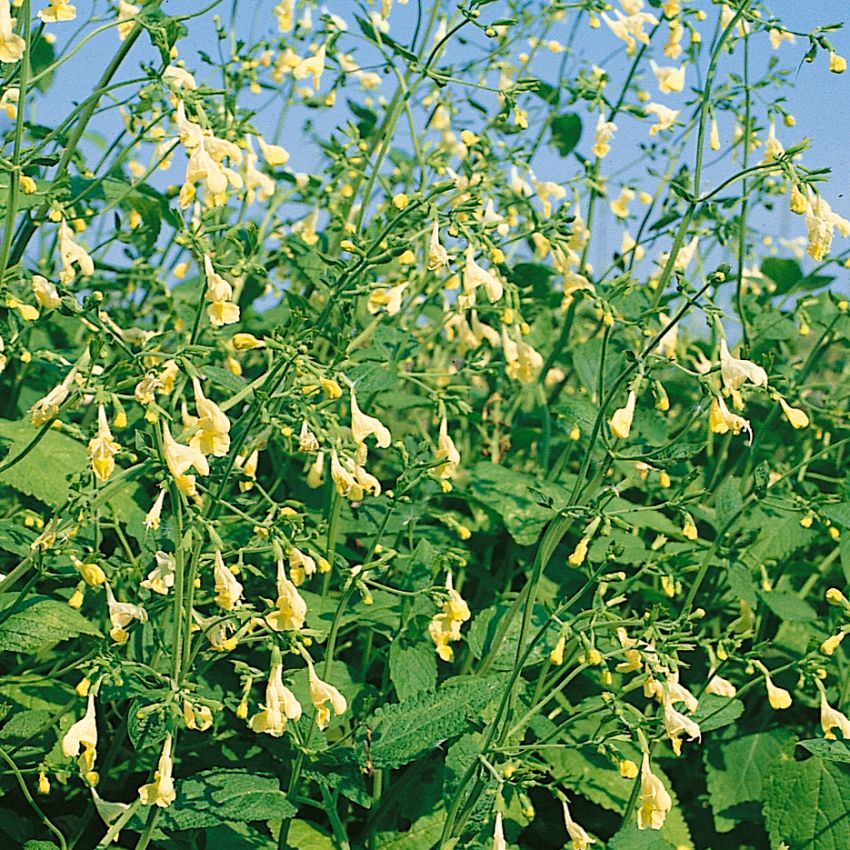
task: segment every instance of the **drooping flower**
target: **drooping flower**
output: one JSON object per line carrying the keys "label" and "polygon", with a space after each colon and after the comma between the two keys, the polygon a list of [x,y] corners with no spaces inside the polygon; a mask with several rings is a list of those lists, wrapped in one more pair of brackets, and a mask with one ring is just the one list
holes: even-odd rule
{"label": "drooping flower", "polygon": [[610,143],[614,134],[617,130],[617,126],[614,122],[606,121],[604,116],[601,112],[598,117],[595,133],[594,145],[591,152],[602,160],[610,151],[611,147]]}
{"label": "drooping flower", "polygon": [[207,286],[206,299],[212,303],[208,308],[208,315],[213,326],[219,327],[239,321],[240,313],[239,306],[232,302],[233,288],[224,278],[215,271],[209,256],[204,254],[204,268]]}
{"label": "drooping flower", "polygon": [[206,457],[198,448],[181,444],[174,440],[171,434],[167,423],[163,423],[163,443],[166,462],[179,490],[185,495],[189,497],[196,495],[195,474],[186,474],[189,469],[194,467],[197,473],[205,476],[209,474],[209,467]]}
{"label": "drooping flower", "polygon": [[725,338],[720,341],[720,358],[721,374],[724,385],[728,390],[738,390],[744,383],[748,381],[757,387],[766,387],[768,383],[768,376],[764,369],[751,361],[732,357],[730,353]]}
{"label": "drooping flower", "polygon": [[662,828],[668,812],[672,807],[672,799],[660,779],[652,773],[648,752],[644,752],[641,769],[641,778],[639,798],[640,805],[637,810],[637,825],[640,830],[648,828],[658,830]]}
{"label": "drooping flower", "polygon": [[833,740],[838,738],[832,729],[838,728],[844,740],[850,741],[850,720],[846,715],[829,705],[825,692],[821,690],[820,715],[820,720],[822,729],[826,738]]}
{"label": "drooping flower", "polygon": [[669,129],[675,124],[679,111],[675,110],[658,103],[652,102],[646,106],[646,112],[656,116],[657,120],[651,127],[649,131],[650,137],[654,137],[658,133]]}
{"label": "drooping flower", "polygon": [[174,555],[163,551],[157,551],[154,556],[156,564],[153,570],[149,572],[147,578],[140,583],[141,586],[161,595],[166,595],[174,585],[176,570],[176,564]]}
{"label": "drooping flower", "polygon": [[98,430],[96,436],[89,441],[88,452],[94,474],[99,481],[104,482],[108,479],[114,470],[115,464],[114,457],[120,450],[120,446],[113,438],[106,415],[104,404],[99,404],[98,409]]}
{"label": "drooping flower", "polygon": [[749,421],[738,415],[730,412],[723,399],[716,396],[712,401],[709,416],[709,428],[714,433],[724,434],[730,431],[736,435],[744,431],[752,438],[752,431]]}
{"label": "drooping flower", "polygon": [[283,735],[288,720],[298,721],[302,714],[302,708],[295,696],[283,683],[282,676],[282,663],[274,663],[271,668],[265,694],[265,704],[261,706],[261,711],[250,718],[249,725],[252,730],[257,733],[265,733],[278,738]]}
{"label": "drooping flower", "polygon": [[0,62],[13,63],[18,61],[22,58],[26,45],[25,40],[14,32],[16,21],[12,18],[9,0],[0,0]]}
{"label": "drooping flower", "polygon": [[58,416],[59,409],[67,399],[77,374],[77,368],[73,367],[60,384],[55,387],[45,396],[34,404],[30,412],[31,421],[34,427],[39,427]]}
{"label": "drooping flower", "polygon": [[793,407],[786,402],[784,398],[780,397],[779,401],[782,411],[791,425],[796,429],[802,429],[807,427],[810,423],[808,415],[800,408]]}
{"label": "drooping flower", "polygon": [[145,527],[152,530],[158,529],[160,525],[162,511],[165,495],[165,488],[161,487],[159,492],[151,508],[146,515],[144,522]]}
{"label": "drooping flower", "polygon": [[585,829],[573,820],[566,800],[562,800],[564,821],[566,829],[571,842],[571,850],[588,850],[591,844],[596,843],[595,839],[589,836]]}
{"label": "drooping flower", "polygon": [[330,722],[332,708],[334,714],[338,716],[344,713],[347,708],[347,703],[343,695],[333,686],[319,679],[316,673],[312,662],[308,662],[308,677],[311,702],[316,710],[316,724],[320,730],[326,729]]}
{"label": "drooping flower", "polygon": [[276,631],[298,631],[302,629],[306,620],[307,604],[300,595],[295,584],[287,578],[283,561],[279,560],[277,564],[277,591],[276,610],[267,615],[265,619],[269,626]]}
{"label": "drooping flower", "polygon": [[483,286],[490,302],[494,303],[502,297],[504,289],[501,281],[498,276],[486,270],[474,260],[474,248],[470,245],[466,248],[463,275],[463,286],[464,294],[471,298],[470,305],[474,304],[474,293],[479,286]]}
{"label": "drooping flower", "polygon": [[450,662],[454,657],[454,652],[450,644],[462,640],[461,629],[462,624],[470,619],[471,615],[468,605],[454,588],[452,575],[449,571],[446,580],[446,590],[448,597],[442,606],[441,612],[433,617],[428,628],[429,635],[434,643],[438,655],[443,661]]}
{"label": "drooping flower", "polygon": [[171,757],[172,736],[169,732],[166,736],[153,781],[139,788],[139,794],[142,804],[146,806],[156,805],[162,808],[170,806],[176,798],[173,779],[173,763]]}
{"label": "drooping flower", "polygon": [[117,9],[118,17],[117,16],[118,23],[116,28],[119,39],[123,42],[130,35],[135,25],[135,17],[141,11],[141,7],[125,0],[119,0]]}
{"label": "drooping flower", "polygon": [[449,261],[448,253],[444,246],[441,244],[439,236],[439,223],[435,220],[433,224],[431,235],[429,240],[428,263],[428,270],[438,272],[448,265]]}
{"label": "drooping flower", "polygon": [[64,754],[68,757],[78,758],[78,763],[82,773],[86,774],[93,770],[96,757],[96,750],[98,738],[96,720],[94,693],[90,692],[88,696],[87,709],[83,717],[71,726],[62,739],[62,747]]}
{"label": "drooping flower", "polygon": [[627,439],[630,433],[636,405],[636,392],[630,389],[625,406],[615,411],[611,418],[609,425],[614,436],[619,439]]}
{"label": "drooping flower", "polygon": [[789,708],[792,703],[792,698],[790,693],[785,689],[775,685],[769,675],[766,673],[764,674],[769,703],[772,708],[776,710],[781,710]]}
{"label": "drooping flower", "polygon": [[658,83],[659,89],[663,94],[682,92],[684,88],[685,78],[685,65],[679,66],[658,66],[654,60],[650,60],[650,65]]}
{"label": "drooping flower", "polygon": [[45,23],[68,22],[76,19],[77,12],[76,7],[70,4],[69,0],[48,0],[48,8],[38,11],[38,17]]}
{"label": "drooping flower", "polygon": [[62,284],[67,285],[76,279],[77,271],[74,267],[76,265],[83,276],[91,276],[94,271],[94,262],[86,250],[72,239],[72,230],[63,218],[58,225],[58,245],[62,267],[59,277]]}
{"label": "drooping flower", "polygon": [[443,416],[439,427],[437,449],[437,457],[445,461],[438,469],[439,473],[442,478],[451,478],[455,476],[457,471],[457,467],[460,462],[460,454],[457,449],[454,442],[448,432],[447,418]]}
{"label": "drooping flower", "polygon": [[733,698],[737,692],[736,688],[730,681],[715,674],[709,681],[705,689],[705,693],[711,694],[728,698]]}
{"label": "drooping flower", "polygon": [[[98,815],[107,827],[111,827],[129,808],[129,804],[104,800],[98,794],[93,784],[90,789],[94,806]],[[113,843],[117,843],[121,833],[115,833],[112,839]]]}
{"label": "drooping flower", "polygon": [[701,740],[701,731],[699,725],[690,718],[675,709],[669,693],[665,693],[663,700],[663,719],[666,732],[671,741],[674,753],[678,756],[681,752],[681,734],[688,735],[688,740]]}
{"label": "drooping flower", "polygon": [[314,90],[319,88],[321,79],[325,69],[326,44],[323,44],[314,54],[301,60],[293,69],[293,77],[297,80],[303,80],[311,76]]}
{"label": "drooping flower", "polygon": [[108,615],[111,623],[110,636],[118,643],[124,643],[128,640],[129,635],[126,629],[135,619],[144,624],[148,621],[148,613],[143,607],[130,603],[117,602],[109,583],[105,584],[108,608]]}
{"label": "drooping flower", "polygon": [[205,455],[211,455],[221,457],[226,455],[230,447],[230,422],[228,418],[218,405],[205,397],[199,381],[196,376],[192,380],[197,411],[198,415],[197,430],[190,439],[190,446],[200,451]]}
{"label": "drooping flower", "polygon": [[216,597],[216,601],[220,608],[226,611],[231,611],[240,605],[243,587],[232,572],[225,565],[220,550],[215,552],[214,569],[214,577]]}
{"label": "drooping flower", "polygon": [[364,445],[366,440],[370,436],[374,436],[379,447],[386,448],[390,445],[392,438],[389,429],[376,418],[367,415],[362,412],[358,405],[354,388],[351,385],[350,393],[351,415],[351,428],[355,442],[359,445]]}

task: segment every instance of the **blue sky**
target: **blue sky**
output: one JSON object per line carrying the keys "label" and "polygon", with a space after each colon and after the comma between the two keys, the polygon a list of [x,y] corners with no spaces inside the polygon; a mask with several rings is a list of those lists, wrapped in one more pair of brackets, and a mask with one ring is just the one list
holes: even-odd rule
{"label": "blue sky", "polygon": [[[779,128],[780,139],[787,145],[809,136],[813,142],[804,162],[811,167],[831,166],[834,175],[824,193],[837,211],[850,218],[850,109],[850,71],[841,76],[827,73],[825,55],[811,65],[801,62],[808,44],[800,39],[795,45],[784,45],[779,49],[782,62],[794,68],[793,86],[785,91],[789,109],[798,120],[795,129]],[[114,28],[98,35],[60,70],[58,82],[39,102],[37,119],[52,125],[69,107],[69,99],[78,100],[88,94],[119,43]],[[789,26],[804,32],[820,25],[845,21],[850,11],[848,0],[774,0],[770,9]],[[625,176],[638,186],[644,172],[636,145],[646,138],[647,123],[624,118],[614,143],[614,151],[605,163],[606,171],[637,163]],[[580,46],[583,55],[599,63],[604,57],[613,90],[630,62],[617,41],[604,26],[597,31],[583,31]],[[191,38],[181,43],[181,54],[191,69],[201,68],[193,50],[215,51],[213,17],[216,12],[227,22],[230,16],[231,0],[227,0],[202,17],[189,22]],[[300,132],[299,111],[295,110],[281,141],[291,152],[290,166],[296,171],[316,171],[319,162],[315,143]],[[237,29],[241,33],[277,32],[272,12],[274,0],[238,4]],[[61,43],[81,25],[89,31],[91,15],[99,15],[102,21],[114,17],[110,3],[77,0],[78,19],[75,23],[50,25]],[[576,173],[574,160],[567,164],[544,146],[534,164],[540,178],[558,180]],[[391,35],[403,43],[409,36],[416,0],[405,7],[397,4],[391,17]],[[762,73],[772,52],[765,33],[751,39],[752,79]],[[125,74],[135,76],[139,61],[151,61],[156,57],[145,37],[133,49]],[[176,15],[194,12],[206,5],[202,0],[165,0],[165,11]],[[532,71],[543,79],[553,79],[559,59],[544,51]],[[335,0],[325,7],[352,22],[361,5],[351,0]],[[330,127],[348,117],[343,97],[335,110],[321,117],[321,126]],[[803,222],[786,215],[777,226],[779,235],[800,235]],[[623,230],[611,222],[612,232],[599,235],[599,260]],[[850,29],[829,36],[840,53],[850,57]],[[280,109],[273,99],[257,124],[271,131]],[[676,107],[687,95],[659,95],[651,78],[645,84],[655,99]],[[95,125],[109,137],[118,117],[114,110],[101,116]],[[345,49],[359,48],[358,59],[365,66],[369,60],[352,34],[342,43]],[[173,183],[181,180],[182,156],[178,154],[167,179]],[[727,162],[717,170],[707,169],[706,180],[722,179],[732,166]],[[550,34],[565,41],[571,24],[569,12],[566,21]],[[494,19],[503,13],[501,2],[485,7],[483,15]],[[245,91],[245,106],[269,101],[267,92],[256,97]],[[687,5],[703,7],[713,21],[718,8],[705,0]],[[588,118],[580,151],[589,149],[593,131]],[[738,55],[725,59],[723,69],[738,69]],[[473,34],[472,39],[486,49],[486,38]],[[391,78],[385,78],[384,95],[391,95]],[[721,121],[721,129],[727,136],[732,126]],[[481,100],[496,109],[493,96]],[[755,115],[764,123],[764,110],[756,109]],[[444,6],[449,12],[454,5],[444,0]],[[711,21],[704,24],[707,39]],[[34,10],[41,6],[41,0],[34,0]]]}

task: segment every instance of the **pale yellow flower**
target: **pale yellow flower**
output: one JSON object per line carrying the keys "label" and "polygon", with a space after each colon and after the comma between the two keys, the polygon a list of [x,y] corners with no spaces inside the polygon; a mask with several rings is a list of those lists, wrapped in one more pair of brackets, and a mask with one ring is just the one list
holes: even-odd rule
{"label": "pale yellow flower", "polygon": [[598,117],[595,133],[594,145],[592,149],[593,154],[601,159],[605,157],[610,151],[611,147],[610,143],[614,134],[617,130],[617,126],[614,122],[606,121],[605,117],[601,112]]}
{"label": "pale yellow flower", "polygon": [[189,700],[184,699],[182,708],[183,712],[184,723],[188,729],[198,731],[206,731],[212,726],[213,720],[211,709],[205,705],[193,705]]}
{"label": "pale yellow flower", "polygon": [[108,609],[108,614],[111,626],[110,635],[116,643],[125,643],[129,636],[126,628],[135,620],[145,624],[148,620],[148,613],[143,607],[130,603],[123,603],[117,601],[109,584],[105,584]]}
{"label": "pale yellow flower", "polygon": [[625,439],[629,437],[635,410],[636,402],[636,392],[630,389],[625,406],[615,411],[611,418],[609,425],[614,436],[619,439]]}
{"label": "pale yellow flower", "polygon": [[48,8],[38,12],[38,16],[44,23],[64,22],[75,21],[77,12],[76,7],[70,4],[69,0],[48,0],[49,4]]}
{"label": "pale yellow flower", "polygon": [[265,694],[265,704],[261,706],[261,711],[250,718],[249,725],[252,730],[257,733],[265,733],[278,738],[283,735],[288,720],[298,721],[302,714],[302,708],[295,696],[283,683],[282,676],[282,664],[277,663],[272,665],[270,672]]}
{"label": "pale yellow flower", "polygon": [[808,415],[800,408],[792,407],[786,402],[784,398],[780,397],[779,401],[782,411],[791,425],[796,429],[802,429],[808,427],[810,423]]}
{"label": "pale yellow flower", "polygon": [[676,121],[679,111],[671,109],[661,104],[652,102],[646,106],[646,112],[657,117],[657,122],[650,128],[649,133],[650,137],[654,137],[659,132],[672,128]]}
{"label": "pale yellow flower", "polygon": [[77,373],[77,367],[73,367],[60,384],[55,387],[45,396],[34,404],[30,411],[31,421],[34,427],[39,427],[58,416],[59,409],[68,397]]}
{"label": "pale yellow flower", "polygon": [[639,799],[640,804],[637,810],[637,827],[642,830],[648,828],[658,830],[662,828],[668,812],[672,807],[672,799],[660,779],[652,773],[648,753],[644,751],[641,769],[641,779]]}
{"label": "pale yellow flower", "polygon": [[143,805],[148,806],[156,805],[162,808],[170,806],[176,798],[173,779],[173,763],[171,757],[172,736],[168,734],[165,739],[153,781],[139,788],[139,796]]}
{"label": "pale yellow flower", "polygon": [[650,60],[650,65],[658,83],[659,89],[663,94],[682,92],[684,88],[685,80],[685,65],[679,66],[658,66],[654,60]]}
{"label": "pale yellow flower", "polygon": [[25,39],[13,32],[16,21],[12,18],[9,0],[0,0],[0,62],[11,63],[19,61],[23,55],[26,45]]}
{"label": "pale yellow flower", "polygon": [[470,619],[471,613],[467,604],[453,586],[452,573],[448,572],[446,582],[447,600],[443,603],[441,611],[433,617],[428,629],[429,635],[434,643],[439,657],[444,661],[453,661],[454,653],[450,643],[461,640],[461,625]]}
{"label": "pale yellow flower", "polygon": [[732,357],[730,353],[725,338],[720,341],[720,362],[722,379],[725,387],[730,390],[737,390],[747,381],[758,387],[766,387],[768,383],[768,376],[764,369],[751,361]]}
{"label": "pale yellow flower", "polygon": [[161,488],[151,508],[146,515],[144,522],[146,528],[154,530],[159,529],[161,515],[165,494],[165,488]]}
{"label": "pale yellow flower", "polygon": [[319,88],[321,79],[325,69],[326,46],[324,43],[313,55],[302,59],[293,69],[293,77],[297,80],[303,80],[311,76],[314,90]]}
{"label": "pale yellow flower", "polygon": [[114,439],[109,426],[104,405],[100,404],[98,408],[98,430],[96,436],[89,441],[88,452],[94,474],[99,481],[104,482],[108,479],[114,470],[115,464],[114,457],[120,450],[120,446]]}
{"label": "pale yellow flower", "polygon": [[266,620],[270,627],[276,631],[298,631],[302,629],[306,620],[307,604],[300,595],[294,583],[287,578],[283,561],[279,560],[277,564],[277,591],[276,610],[266,616]]}
{"label": "pale yellow flower", "polygon": [[61,282],[65,285],[69,284],[76,278],[77,272],[74,266],[76,265],[83,276],[91,276],[94,271],[94,264],[90,255],[77,243],[72,238],[72,230],[63,218],[58,225],[58,244],[62,266],[62,270],[59,276]]}
{"label": "pale yellow flower", "polygon": [[752,438],[752,431],[749,421],[735,414],[731,413],[722,398],[716,397],[712,400],[709,416],[709,428],[714,433],[724,434],[730,431],[736,435],[744,431],[749,434],[750,442]]}
{"label": "pale yellow flower", "polygon": [[774,684],[770,676],[765,673],[765,683],[768,695],[769,705],[776,710],[781,710],[789,708],[792,703],[792,698],[790,693],[786,690]]}
{"label": "pale yellow flower", "polygon": [[128,37],[135,27],[135,17],[141,11],[141,7],[125,0],[119,0],[118,5],[118,24],[116,28],[119,39],[123,42]]}
{"label": "pale yellow flower", "polygon": [[205,476],[209,474],[209,465],[205,456],[198,448],[181,444],[174,440],[171,434],[167,423],[163,423],[163,443],[166,462],[171,473],[180,491],[189,498],[196,494],[195,475],[187,475],[188,470],[193,467],[197,473]]}
{"label": "pale yellow flower", "polygon": [[315,560],[309,555],[305,553],[296,547],[292,547],[288,554],[289,562],[290,574],[292,581],[296,586],[300,586],[307,578],[311,577],[316,573],[317,567]]}
{"label": "pale yellow flower", "polygon": [[503,817],[501,812],[497,812],[495,817],[493,841],[492,846],[492,850],[507,850],[507,845],[504,834],[503,825]]}
{"label": "pale yellow flower", "polygon": [[199,381],[196,376],[192,380],[197,411],[198,415],[197,430],[190,439],[190,446],[200,451],[207,456],[211,455],[221,457],[226,455],[230,447],[230,422],[228,418],[218,405],[205,397]]}
{"label": "pale yellow flower", "polygon": [[216,551],[214,563],[214,579],[217,605],[225,611],[231,611],[240,605],[243,588],[234,575],[225,565],[220,551]]}
{"label": "pale yellow flower", "polygon": [[347,708],[347,703],[343,695],[333,686],[319,679],[312,663],[308,661],[308,677],[311,702],[316,710],[316,724],[320,730],[326,729],[330,722],[332,708],[334,714],[338,716],[344,713]]}
{"label": "pale yellow flower", "polygon": [[270,167],[277,167],[285,165],[288,161],[290,156],[287,150],[279,145],[266,142],[261,136],[257,136],[257,141],[266,162]]}
{"label": "pale yellow flower", "polygon": [[451,478],[455,476],[457,471],[457,467],[460,462],[460,455],[456,447],[454,442],[448,432],[447,417],[443,416],[439,427],[436,457],[445,461],[437,470],[442,478]]}
{"label": "pale yellow flower", "polygon": [[376,418],[367,415],[362,412],[358,405],[354,388],[352,385],[350,391],[351,419],[351,429],[356,444],[363,445],[369,436],[374,436],[379,447],[386,448],[391,444],[392,438],[389,429]]}
{"label": "pale yellow flower", "polygon": [[174,585],[176,570],[176,564],[174,555],[163,551],[156,551],[155,556],[156,567],[149,572],[147,578],[140,583],[141,586],[161,595],[166,595]]}
{"label": "pale yellow flower", "polygon": [[463,293],[471,299],[470,307],[474,302],[474,293],[479,286],[483,286],[490,302],[493,303],[502,298],[504,287],[497,275],[482,268],[474,259],[474,250],[471,245],[466,248],[463,275]]}
{"label": "pale yellow flower", "polygon": [[715,674],[709,681],[704,692],[728,698],[732,698],[736,695],[737,691],[736,687],[729,681]]}
{"label": "pale yellow flower", "polygon": [[834,740],[838,738],[832,729],[838,728],[843,739],[850,742],[850,720],[845,714],[830,706],[827,700],[825,692],[821,691],[820,714],[820,720],[822,729],[826,738]]}
{"label": "pale yellow flower", "polygon": [[[111,827],[129,808],[129,804],[108,801],[100,798],[94,786],[90,786],[94,806],[98,815],[107,827]],[[121,833],[116,833],[113,837],[113,843],[117,843]]]}
{"label": "pale yellow flower", "polygon": [[666,733],[670,739],[674,753],[678,756],[681,751],[681,735],[686,734],[689,740],[701,740],[701,731],[699,725],[694,721],[674,708],[670,694],[666,693],[663,699],[663,719]]}
{"label": "pale yellow flower", "polygon": [[32,280],[32,288],[36,299],[40,306],[46,309],[56,309],[61,305],[61,301],[55,285],[42,276],[35,274]]}
{"label": "pale yellow flower", "polygon": [[566,799],[562,803],[565,826],[570,840],[570,846],[571,850],[588,850],[591,844],[596,843],[596,840],[590,837],[584,828],[573,820]]}
{"label": "pale yellow flower", "polygon": [[96,757],[96,749],[98,739],[95,710],[94,693],[90,692],[88,697],[87,709],[83,717],[69,728],[62,740],[62,751],[68,757],[78,758],[78,763],[82,773],[86,774],[93,770]]}

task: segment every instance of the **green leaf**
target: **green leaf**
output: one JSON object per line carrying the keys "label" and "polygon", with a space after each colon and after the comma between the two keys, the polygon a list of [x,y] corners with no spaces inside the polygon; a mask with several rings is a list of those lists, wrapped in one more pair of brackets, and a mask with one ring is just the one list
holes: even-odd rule
{"label": "green leaf", "polygon": [[239,770],[218,769],[200,772],[193,777],[176,781],[176,802],[162,812],[160,824],[163,828],[177,830],[189,830],[202,829],[228,822],[244,823],[253,821],[292,818],[297,810],[287,799],[285,794],[280,788],[278,778]]}
{"label": "green leaf", "polygon": [[740,480],[731,476],[721,484],[716,493],[715,502],[718,528],[722,527],[739,512],[743,504],[740,488]]}
{"label": "green leaf", "polygon": [[555,147],[560,157],[567,157],[579,143],[582,132],[582,122],[577,113],[568,113],[554,119],[551,123],[551,142]]}
{"label": "green leaf", "polygon": [[203,372],[204,376],[209,379],[212,383],[229,391],[234,394],[244,389],[246,385],[246,381],[225,369],[213,366],[203,366]]}
{"label": "green leaf", "polygon": [[803,622],[817,619],[817,613],[809,604],[792,593],[776,591],[771,592],[760,592],[759,595],[771,611],[783,620],[791,622]]}
{"label": "green leaf", "polygon": [[[26,600],[0,624],[0,651],[8,651],[32,653],[81,634],[96,636],[100,636],[100,631],[81,614],[64,603],[41,596],[33,596]],[[0,600],[0,608],[4,603],[9,604],[17,598],[17,594],[5,594]]]}
{"label": "green leaf", "polygon": [[788,258],[767,257],[763,260],[761,266],[761,273],[776,283],[776,294],[781,294],[791,291],[803,277],[802,268],[796,260]]}
{"label": "green leaf", "polygon": [[470,483],[470,494],[501,517],[508,532],[519,545],[531,545],[536,541],[544,527],[554,514],[554,509],[543,506],[532,494],[532,490],[538,491],[551,498],[556,508],[566,503],[567,497],[561,488],[543,481],[540,477],[512,470],[484,460],[473,468]]}
{"label": "green leaf", "polygon": [[619,831],[606,846],[611,850],[673,850],[674,846],[664,838],[660,831],[648,829],[644,830],[639,830],[636,825],[630,824]]}
{"label": "green leaf", "polygon": [[850,767],[815,757],[799,763],[786,755],[768,776],[764,794],[766,823],[772,847],[777,848],[783,843],[791,848],[810,850],[842,850],[850,846]]}
{"label": "green leaf", "polygon": [[13,713],[9,719],[0,730],[0,741],[19,740],[28,739],[42,731],[51,725],[51,712],[39,708],[39,710],[26,710],[22,712]]}
{"label": "green leaf", "polygon": [[432,847],[439,840],[442,830],[446,815],[442,810],[424,816],[416,820],[406,832],[394,831],[378,833],[376,847],[380,850],[421,850]]}
{"label": "green leaf", "polygon": [[155,706],[140,698],[136,698],[130,704],[128,711],[128,735],[135,749],[140,750],[146,747],[155,746],[164,740],[168,731],[167,715],[164,705]]}
{"label": "green leaf", "polygon": [[850,763],[850,747],[846,741],[839,740],[817,739],[811,739],[798,742],[798,746],[802,747],[811,753],[825,760],[846,763]]}
{"label": "green leaf", "polygon": [[[289,831],[288,838],[289,844],[299,850],[334,850],[337,846],[330,836],[308,821],[298,819],[293,822]],[[223,847],[222,850],[230,850]]]}
{"label": "green leaf", "polygon": [[759,816],[762,796],[764,779],[783,752],[787,750],[793,734],[781,729],[768,732],[731,737],[727,734],[724,738],[714,737],[708,739],[704,753],[707,786],[716,829],[720,833],[731,831],[740,820],[747,820]]}
{"label": "green leaf", "polygon": [[850,528],[850,502],[841,502],[834,504],[827,504],[820,506],[819,513],[826,518],[840,525],[844,528]]}
{"label": "green leaf", "polygon": [[431,691],[435,688],[437,680],[437,663],[434,648],[423,642],[405,645],[397,639],[390,645],[389,660],[389,674],[399,700],[402,702],[423,692]]}
{"label": "green leaf", "polygon": [[706,694],[700,697],[698,710],[694,713],[693,718],[699,725],[703,733],[725,727],[732,723],[744,713],[745,708],[744,703],[737,699],[731,699],[713,694]]}
{"label": "green leaf", "polygon": [[442,741],[471,730],[488,703],[499,695],[504,679],[471,677],[450,678],[435,692],[423,694],[403,702],[379,708],[371,719],[372,737],[372,760],[374,768],[397,768],[432,750]]}

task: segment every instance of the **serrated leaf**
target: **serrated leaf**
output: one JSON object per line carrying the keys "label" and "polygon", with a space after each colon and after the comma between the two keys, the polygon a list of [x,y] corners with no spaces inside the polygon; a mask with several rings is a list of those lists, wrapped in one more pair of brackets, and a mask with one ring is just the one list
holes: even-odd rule
{"label": "serrated leaf", "polygon": [[704,755],[707,786],[716,829],[722,833],[730,831],[741,820],[747,820],[759,814],[764,780],[772,767],[776,763],[792,737],[790,731],[774,730],[775,731],[732,737],[708,739]]}
{"label": "serrated leaf", "polygon": [[[31,653],[81,634],[96,636],[100,636],[100,631],[79,612],[58,601],[39,596],[33,596],[18,605],[16,610],[0,623],[0,651],[24,652]],[[11,594],[5,594],[0,603],[1,608],[4,601],[8,604],[16,597]]]}
{"label": "serrated leaf", "polygon": [[715,496],[715,503],[718,528],[722,527],[740,511],[743,503],[740,488],[740,480],[731,476],[723,482],[718,489]]}
{"label": "serrated leaf", "polygon": [[389,654],[389,674],[399,700],[402,702],[419,694],[434,689],[437,681],[437,663],[434,648],[422,642],[406,646],[397,639],[391,644]]}
{"label": "serrated leaf", "polygon": [[480,714],[489,702],[499,694],[503,682],[501,678],[456,677],[447,681],[435,692],[426,693],[400,703],[378,708],[369,724],[372,730],[372,763],[375,768],[397,768],[432,750],[441,742],[473,729],[473,720],[480,723]]}
{"label": "serrated leaf", "polygon": [[618,832],[606,846],[611,850],[673,850],[674,846],[658,831],[649,829],[640,830],[634,825],[629,825]]}
{"label": "serrated leaf", "polygon": [[421,850],[432,847],[439,840],[445,819],[445,812],[439,811],[424,816],[415,821],[408,830],[402,832],[396,831],[379,833],[375,846],[381,850]]}
{"label": "serrated leaf", "polygon": [[130,704],[128,711],[128,735],[135,749],[140,750],[147,747],[155,746],[164,740],[168,731],[167,714],[164,706],[159,705],[155,707],[140,698],[136,698]]}
{"label": "serrated leaf", "polygon": [[846,763],[850,763],[850,748],[846,741],[839,740],[817,739],[811,739],[798,742],[798,746],[802,747],[811,753],[825,760]]}
{"label": "serrated leaf", "polygon": [[51,712],[43,710],[28,710],[21,712],[13,713],[9,719],[0,730],[0,741],[19,740],[28,739],[42,731],[50,724]]}
{"label": "serrated leaf", "polygon": [[771,611],[784,621],[793,622],[804,622],[813,620],[817,618],[817,613],[809,604],[792,593],[777,591],[760,592],[760,596]]}
{"label": "serrated leaf", "polygon": [[176,800],[171,806],[163,810],[159,825],[166,829],[181,830],[202,829],[228,822],[244,823],[253,821],[292,818],[297,810],[287,799],[285,794],[280,788],[278,778],[239,770],[219,769],[200,772],[193,777],[176,781]]}
{"label": "serrated leaf", "polygon": [[850,846],[850,767],[814,756],[806,761],[798,762],[789,757],[783,758],[770,774],[766,782],[764,795],[766,823],[772,847],[777,848],[783,843],[791,848],[804,848],[808,850],[844,850]]}
{"label": "serrated leaf", "polygon": [[213,383],[235,394],[245,388],[246,384],[245,380],[235,375],[226,369],[213,366],[204,366],[203,371],[204,376]]}

